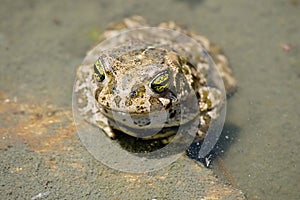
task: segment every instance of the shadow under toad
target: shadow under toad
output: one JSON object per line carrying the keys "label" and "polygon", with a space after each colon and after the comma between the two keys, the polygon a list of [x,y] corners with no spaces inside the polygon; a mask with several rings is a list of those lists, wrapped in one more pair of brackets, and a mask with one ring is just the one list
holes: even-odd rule
{"label": "shadow under toad", "polygon": [[214,160],[217,156],[224,154],[236,140],[237,137],[240,132],[240,128],[235,125],[231,123],[225,123],[222,132],[218,141],[215,146],[210,153],[203,158],[200,158],[199,154],[201,147],[202,143],[194,143],[188,148],[187,152],[187,156],[192,159],[198,161],[202,163],[206,166],[208,166],[210,162]]}

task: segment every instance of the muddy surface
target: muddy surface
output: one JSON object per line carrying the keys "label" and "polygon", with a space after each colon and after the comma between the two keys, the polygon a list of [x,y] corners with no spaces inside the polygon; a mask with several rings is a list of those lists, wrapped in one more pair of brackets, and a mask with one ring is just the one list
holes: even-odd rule
{"label": "muddy surface", "polygon": [[244,199],[242,192],[225,183],[218,180],[211,170],[203,167],[201,163],[193,161],[185,155],[171,165],[158,171],[141,174],[133,174],[116,171],[105,166],[91,156],[83,146],[76,133],[72,118],[72,114],[70,110],[56,107],[46,103],[40,106],[18,102],[2,96],[0,108],[1,114],[1,140],[0,144],[1,158],[0,171],[1,181],[1,198],[6,199],[200,199]]}

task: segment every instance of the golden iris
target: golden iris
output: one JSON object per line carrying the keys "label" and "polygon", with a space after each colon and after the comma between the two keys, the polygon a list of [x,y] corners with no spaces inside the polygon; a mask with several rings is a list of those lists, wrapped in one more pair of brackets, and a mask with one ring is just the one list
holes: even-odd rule
{"label": "golden iris", "polygon": [[103,68],[100,64],[99,60],[98,59],[94,65],[94,79],[98,82],[102,82],[105,78],[105,73]]}
{"label": "golden iris", "polygon": [[151,81],[150,86],[153,91],[159,93],[163,93],[161,92],[167,91],[165,90],[169,87],[170,81],[170,75],[169,71],[164,71],[160,73]]}

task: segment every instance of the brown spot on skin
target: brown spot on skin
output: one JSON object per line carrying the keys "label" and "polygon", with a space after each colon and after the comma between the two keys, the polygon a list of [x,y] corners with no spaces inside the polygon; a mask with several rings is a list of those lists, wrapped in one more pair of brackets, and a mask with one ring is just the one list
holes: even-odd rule
{"label": "brown spot on skin", "polygon": [[120,107],[121,98],[118,94],[117,96],[115,96],[114,100],[116,104],[117,107]]}
{"label": "brown spot on skin", "polygon": [[136,110],[139,112],[143,112],[147,109],[143,106],[136,106]]}
{"label": "brown spot on skin", "polygon": [[142,63],[140,59],[138,58],[137,58],[134,60],[135,64],[141,64]]}
{"label": "brown spot on skin", "polygon": [[149,101],[151,105],[150,110],[152,111],[157,110],[161,110],[163,109],[163,105],[160,100],[154,97],[150,97]]}
{"label": "brown spot on skin", "polygon": [[173,60],[172,63],[174,65],[178,67],[180,67],[180,65],[178,61],[177,60]]}
{"label": "brown spot on skin", "polygon": [[125,104],[125,106],[131,106],[132,105],[132,101],[130,99],[126,99]]}
{"label": "brown spot on skin", "polygon": [[[99,95],[101,91],[102,90],[98,89],[95,91],[95,99],[98,100]],[[105,98],[105,97],[104,96],[104,98]],[[103,98],[102,99],[103,101]]]}

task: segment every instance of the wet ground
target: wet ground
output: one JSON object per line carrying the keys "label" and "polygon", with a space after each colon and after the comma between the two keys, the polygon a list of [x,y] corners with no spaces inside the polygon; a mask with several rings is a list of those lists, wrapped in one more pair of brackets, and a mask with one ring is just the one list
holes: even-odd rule
{"label": "wet ground", "polygon": [[300,199],[299,188],[300,177],[299,172],[300,159],[298,152],[300,141],[299,130],[300,112],[299,108],[300,96],[299,90],[300,80],[300,42],[299,38],[300,26],[300,0],[276,1],[268,0],[263,2],[230,0],[220,2],[216,0],[188,1],[175,0],[157,1],[98,1],[51,1],[43,2],[34,0],[22,1],[14,1],[2,0],[0,10],[0,98],[1,102],[0,117],[0,147],[1,155],[0,196],[6,199],[56,199],[98,198],[103,199],[140,199],[139,194],[146,199],[179,199],[186,197],[193,199],[199,198],[200,194],[212,199],[218,194],[222,194],[224,199],[234,199],[242,196],[240,192],[214,178],[211,172],[185,157],[163,170],[149,175],[140,175],[124,174],[110,169],[95,160],[82,146],[77,136],[72,122],[71,103],[72,89],[76,66],[80,64],[86,53],[96,42],[98,36],[109,22],[116,21],[133,14],[140,14],[153,23],[168,20],[175,20],[207,36],[222,47],[229,58],[234,73],[238,81],[238,90],[228,102],[227,119],[218,152],[223,164],[213,163],[214,172],[221,175],[226,167],[227,174],[249,199]]}

